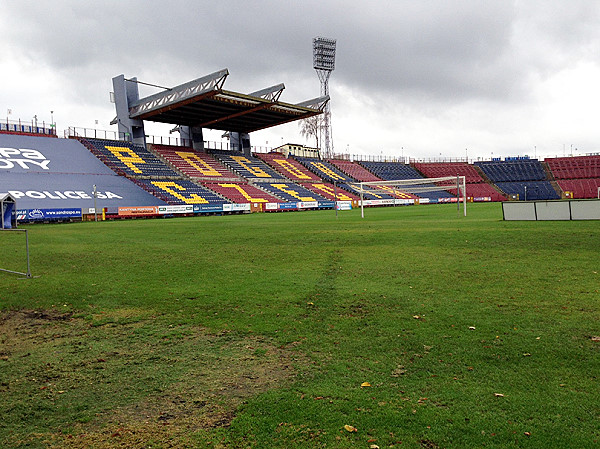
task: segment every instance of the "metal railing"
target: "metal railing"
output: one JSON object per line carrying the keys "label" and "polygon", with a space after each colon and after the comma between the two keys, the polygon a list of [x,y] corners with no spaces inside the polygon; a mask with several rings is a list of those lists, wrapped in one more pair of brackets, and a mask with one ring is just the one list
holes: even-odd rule
{"label": "metal railing", "polygon": [[[102,130],[91,128],[69,127],[64,132],[64,138],[78,137],[131,142],[132,140],[130,134],[109,130]],[[150,144],[183,147],[191,148],[192,142],[188,139],[182,139],[177,137],[165,136],[145,135],[146,143]],[[226,141],[203,141],[203,146],[204,150],[212,150],[229,151],[231,148],[230,143]],[[258,146],[251,146],[251,152],[256,153],[269,153],[274,147]]]}
{"label": "metal railing", "polygon": [[105,130],[101,130],[90,128],[68,127],[64,132],[64,138],[76,137],[91,138],[109,140],[126,140],[124,134],[115,131]]}
{"label": "metal railing", "polygon": [[47,128],[44,121],[39,122],[37,119],[32,119],[31,122],[19,120],[14,121],[7,119],[0,122],[0,131],[15,133],[40,134],[50,136],[56,136],[56,128],[55,124],[50,123]]}
{"label": "metal railing", "polygon": [[[338,159],[352,161],[379,162],[391,162],[407,164],[412,163],[443,163],[460,162],[472,164],[477,161],[500,160],[506,159],[492,153],[490,157],[447,157],[443,156],[423,158],[404,156],[393,156],[381,154],[361,154],[337,153],[332,156],[333,159]],[[121,141],[132,142],[130,134],[107,130],[102,130],[91,128],[70,127],[64,131],[64,137],[79,137]],[[146,143],[184,147],[192,147],[191,142],[187,139],[182,139],[177,137],[165,136],[146,135]],[[231,151],[232,147],[228,141],[203,141],[204,150]],[[599,153],[571,154],[566,154],[545,155],[539,154],[532,158],[542,161],[547,158],[587,156],[595,155]],[[279,147],[261,146],[251,146],[251,153],[268,153]],[[0,130],[5,130],[9,123],[13,125],[26,126],[24,122],[7,122],[0,122]],[[46,134],[56,134],[55,128],[46,128],[43,121],[40,130],[45,129]],[[32,127],[36,123],[32,121]],[[232,148],[239,151],[239,148]]]}

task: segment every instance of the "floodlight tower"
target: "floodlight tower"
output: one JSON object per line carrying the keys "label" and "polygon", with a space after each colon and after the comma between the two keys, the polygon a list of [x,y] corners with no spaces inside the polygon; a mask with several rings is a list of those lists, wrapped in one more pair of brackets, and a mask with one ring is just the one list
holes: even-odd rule
{"label": "floodlight tower", "polygon": [[[329,96],[329,86],[328,84],[331,73],[335,68],[336,40],[316,36],[313,40],[313,66],[316,71],[321,84],[321,96]],[[330,114],[330,102],[328,102],[325,107],[323,114],[323,124],[322,124],[324,139],[323,149],[325,157],[331,157],[333,154],[333,148],[331,132]]]}

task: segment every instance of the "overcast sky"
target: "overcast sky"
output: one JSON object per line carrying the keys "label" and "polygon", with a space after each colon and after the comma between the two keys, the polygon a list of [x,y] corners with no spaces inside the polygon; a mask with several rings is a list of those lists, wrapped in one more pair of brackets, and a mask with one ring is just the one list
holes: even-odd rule
{"label": "overcast sky", "polygon": [[[59,133],[69,126],[108,129],[116,111],[109,100],[113,77],[120,74],[163,86],[174,86],[227,67],[230,71],[224,89],[247,93],[280,83],[287,85],[280,101],[296,103],[320,96],[320,84],[312,65],[312,37],[319,36],[337,39],[336,67],[330,78],[333,145],[336,153],[402,155],[416,158],[455,157],[484,158],[515,155],[546,156],[600,152],[600,1],[590,0],[465,1],[461,0],[319,1],[252,0],[110,1],[4,1],[0,13],[0,119],[50,121],[52,109]],[[315,144],[301,137],[297,123],[251,134],[252,146],[277,146],[284,142]],[[165,134],[165,128],[147,123],[147,134]],[[206,139],[219,140],[222,132],[206,132]],[[157,92],[143,87],[142,97]]]}

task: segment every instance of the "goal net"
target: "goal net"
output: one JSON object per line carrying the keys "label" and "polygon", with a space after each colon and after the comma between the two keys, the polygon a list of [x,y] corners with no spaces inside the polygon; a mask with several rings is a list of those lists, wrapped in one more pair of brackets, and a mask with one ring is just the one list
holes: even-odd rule
{"label": "goal net", "polygon": [[353,183],[360,195],[361,203],[361,214],[364,219],[364,208],[363,206],[364,194],[371,191],[373,186],[387,186],[399,191],[412,194],[419,196],[420,193],[456,190],[456,198],[457,206],[460,211],[460,201],[462,197],[464,216],[466,216],[466,180],[465,176],[446,176],[448,177],[407,179],[400,180],[378,181]]}

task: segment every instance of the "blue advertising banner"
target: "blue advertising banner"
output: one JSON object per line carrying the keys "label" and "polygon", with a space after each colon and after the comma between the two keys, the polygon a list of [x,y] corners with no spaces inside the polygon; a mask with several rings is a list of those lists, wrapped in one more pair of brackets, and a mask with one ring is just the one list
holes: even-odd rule
{"label": "blue advertising banner", "polygon": [[193,213],[206,213],[223,212],[226,206],[231,209],[232,204],[226,203],[224,204],[218,204],[198,205],[194,205]]}
{"label": "blue advertising banner", "polygon": [[54,220],[70,218],[82,218],[82,209],[71,208],[73,209],[36,209],[18,210],[17,215],[18,221],[37,221]]}
{"label": "blue advertising banner", "polygon": [[293,202],[291,203],[278,203],[278,209],[283,210],[293,209],[297,209],[297,203]]}
{"label": "blue advertising banner", "polygon": [[334,201],[319,201],[318,204],[318,208],[333,208],[334,206]]}

